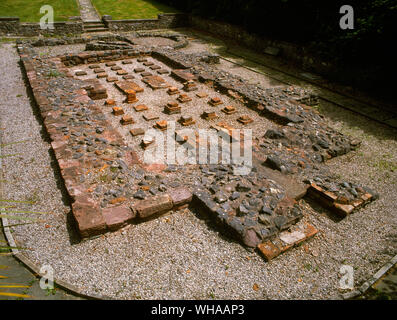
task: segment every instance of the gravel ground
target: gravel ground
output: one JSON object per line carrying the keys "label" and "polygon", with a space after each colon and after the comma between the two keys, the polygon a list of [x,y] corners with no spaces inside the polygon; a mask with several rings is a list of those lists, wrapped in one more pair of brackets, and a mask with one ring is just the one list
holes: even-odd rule
{"label": "gravel ground", "polygon": [[[187,209],[140,225],[132,225],[115,233],[105,235],[93,240],[77,243],[73,229],[68,221],[71,214],[69,204],[64,199],[59,178],[52,165],[54,160],[48,143],[42,133],[43,129],[31,106],[18,64],[18,57],[11,44],[3,44],[0,50],[0,65],[4,73],[0,85],[2,98],[0,105],[2,143],[28,140],[30,142],[10,145],[3,149],[3,154],[20,154],[4,159],[5,198],[21,200],[36,200],[36,205],[17,208],[51,213],[39,216],[46,222],[15,227],[13,234],[18,243],[32,249],[26,251],[26,255],[37,264],[51,264],[57,277],[81,288],[87,293],[102,294],[121,299],[326,299],[338,297],[339,268],[344,264],[352,265],[355,270],[355,282],[356,288],[393,256],[397,253],[396,240],[396,216],[395,212],[397,171],[396,165],[397,153],[396,131],[383,126],[331,105],[323,103],[321,111],[332,120],[332,125],[346,133],[364,140],[361,148],[357,151],[331,161],[332,169],[346,179],[368,185],[380,193],[381,199],[341,221],[337,221],[322,209],[309,203],[303,219],[313,224],[321,231],[315,238],[267,263],[258,254],[248,252],[240,245],[222,237],[203,219]],[[254,291],[254,284],[260,288]]]}

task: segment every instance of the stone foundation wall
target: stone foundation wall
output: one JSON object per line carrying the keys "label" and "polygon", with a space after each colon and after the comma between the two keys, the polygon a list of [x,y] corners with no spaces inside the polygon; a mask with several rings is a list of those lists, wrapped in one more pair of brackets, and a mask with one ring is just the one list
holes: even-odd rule
{"label": "stone foundation wall", "polygon": [[53,30],[48,29],[42,30],[39,23],[21,23],[19,17],[0,17],[0,35],[7,36],[29,36],[50,35],[52,34],[56,35],[75,34],[79,34],[83,33],[83,24],[81,20],[76,21],[60,22],[55,22]]}
{"label": "stone foundation wall", "polygon": [[142,30],[163,29],[183,27],[189,27],[189,19],[188,15],[182,14],[159,14],[157,19],[146,19],[124,20],[114,20],[104,19],[105,25],[112,31],[131,31]]}

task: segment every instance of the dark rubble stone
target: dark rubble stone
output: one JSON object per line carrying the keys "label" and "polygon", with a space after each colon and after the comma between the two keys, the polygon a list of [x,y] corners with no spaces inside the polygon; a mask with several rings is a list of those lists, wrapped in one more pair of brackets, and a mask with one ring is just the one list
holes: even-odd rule
{"label": "dark rubble stone", "polygon": [[262,224],[266,226],[270,226],[272,223],[272,222],[269,216],[268,216],[264,214],[260,214],[258,217],[258,221]]}
{"label": "dark rubble stone", "polygon": [[248,214],[250,212],[249,208],[247,208],[244,204],[240,204],[238,208],[238,212],[240,216]]}
{"label": "dark rubble stone", "polygon": [[278,156],[273,155],[269,155],[266,160],[265,163],[268,167],[281,171],[282,163]]}
{"label": "dark rubble stone", "polygon": [[214,194],[216,194],[218,191],[219,193],[220,187],[217,185],[212,185],[209,187],[209,191]]}
{"label": "dark rubble stone", "polygon": [[285,227],[288,222],[288,221],[287,217],[280,215],[277,216],[273,219],[274,223],[277,227],[280,231],[281,230]]}
{"label": "dark rubble stone", "polygon": [[240,193],[238,192],[233,192],[231,196],[230,195],[230,200],[235,200],[239,198],[240,197]]}
{"label": "dark rubble stone", "polygon": [[253,227],[257,225],[257,221],[256,220],[249,217],[246,217],[244,220],[243,224],[246,228]]}
{"label": "dark rubble stone", "polygon": [[239,182],[236,187],[236,191],[241,192],[247,192],[251,190],[251,188],[248,184],[241,182]]}
{"label": "dark rubble stone", "polygon": [[236,217],[235,217],[230,220],[226,220],[227,225],[234,230],[237,234],[242,235],[243,235],[245,229],[240,219]]}
{"label": "dark rubble stone", "polygon": [[274,129],[270,129],[268,130],[267,130],[264,136],[265,138],[274,139],[280,139],[285,137],[285,134],[282,132],[278,130]]}
{"label": "dark rubble stone", "polygon": [[146,196],[144,191],[142,190],[140,190],[136,192],[133,196],[133,197],[137,199],[144,200]]}
{"label": "dark rubble stone", "polygon": [[156,189],[153,187],[149,189],[149,191],[152,195],[156,195],[158,193],[157,189]]}
{"label": "dark rubble stone", "polygon": [[272,209],[268,208],[270,207],[264,206],[263,206],[260,212],[261,213],[269,215],[272,215],[273,213]]}

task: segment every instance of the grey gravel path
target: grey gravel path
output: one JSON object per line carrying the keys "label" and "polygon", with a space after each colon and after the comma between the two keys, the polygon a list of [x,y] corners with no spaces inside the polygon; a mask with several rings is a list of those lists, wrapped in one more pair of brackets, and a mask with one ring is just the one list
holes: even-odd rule
{"label": "grey gravel path", "polygon": [[93,6],[91,1],[89,0],[78,0],[79,4],[81,17],[83,21],[98,21],[101,19],[100,18],[97,12]]}
{"label": "grey gravel path", "polygon": [[332,122],[333,126],[364,140],[363,146],[357,151],[333,160],[330,164],[341,177],[368,185],[381,194],[381,199],[342,221],[336,221],[323,210],[307,203],[304,218],[322,231],[309,242],[282,255],[270,263],[266,263],[255,253],[248,252],[241,246],[222,237],[204,220],[187,210],[139,225],[132,225],[118,232],[105,235],[93,240],[79,243],[75,241],[74,229],[70,226],[70,208],[68,203],[63,201],[62,184],[52,166],[53,159],[48,142],[42,138],[42,127],[29,102],[18,65],[18,56],[10,44],[4,44],[0,49],[0,67],[4,74],[0,83],[1,96],[0,111],[3,141],[18,141],[30,139],[29,143],[14,144],[8,147],[8,153],[19,153],[19,157],[3,159],[8,198],[28,200],[35,200],[36,204],[25,209],[51,213],[39,216],[46,222],[15,227],[13,234],[19,244],[32,248],[25,254],[37,264],[51,264],[59,278],[81,288],[84,292],[107,295],[121,299],[324,299],[339,298],[339,271],[342,264],[352,265],[355,270],[355,287],[359,286],[397,253],[396,213],[395,209],[397,172],[394,166],[397,159],[396,131],[331,105],[322,103],[322,111]]}

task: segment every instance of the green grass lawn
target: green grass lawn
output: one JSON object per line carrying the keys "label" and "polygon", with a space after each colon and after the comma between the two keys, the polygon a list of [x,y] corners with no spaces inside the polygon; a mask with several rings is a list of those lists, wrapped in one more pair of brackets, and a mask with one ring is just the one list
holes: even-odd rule
{"label": "green grass lawn", "polygon": [[67,21],[69,16],[79,16],[80,14],[77,3],[77,0],[0,0],[0,16],[16,16],[20,17],[21,22],[39,22],[42,16],[40,13],[40,8],[44,5],[51,5],[54,9],[54,16],[55,21]]}
{"label": "green grass lawn", "polygon": [[178,10],[155,1],[149,0],[91,0],[93,4],[101,15],[111,15],[114,20],[129,19],[150,19],[157,18],[158,13],[177,13]]}

